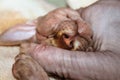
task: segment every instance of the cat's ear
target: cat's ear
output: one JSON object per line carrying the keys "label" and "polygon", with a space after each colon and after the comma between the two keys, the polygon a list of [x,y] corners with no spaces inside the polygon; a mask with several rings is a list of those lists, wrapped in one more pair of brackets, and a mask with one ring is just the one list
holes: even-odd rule
{"label": "cat's ear", "polygon": [[29,40],[30,39],[35,35],[36,31],[36,23],[32,21],[30,21],[24,24],[19,24],[14,26],[7,30],[3,33],[0,35],[0,45],[15,45],[19,44],[23,41]]}

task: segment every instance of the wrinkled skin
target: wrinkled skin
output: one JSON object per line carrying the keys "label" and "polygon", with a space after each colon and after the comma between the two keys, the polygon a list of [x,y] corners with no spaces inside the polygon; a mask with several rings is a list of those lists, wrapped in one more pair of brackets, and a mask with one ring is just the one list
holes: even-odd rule
{"label": "wrinkled skin", "polygon": [[[85,21],[83,21],[78,12],[74,10],[66,8],[61,8],[50,12],[46,15],[37,19],[26,23],[27,24],[22,24],[16,25],[9,29],[7,31],[0,35],[0,45],[19,45],[24,42],[36,42],[40,44],[42,43],[43,44],[50,45],[58,47],[65,49],[71,50],[88,51],[92,50],[92,38],[91,40],[92,35],[92,31],[89,26]],[[78,31],[78,28],[80,28],[80,31]]]}
{"label": "wrinkled skin", "polygon": [[[33,44],[36,46],[30,45],[29,49],[25,49],[25,55],[31,56],[34,60],[38,62],[40,66],[44,69],[47,74],[51,74],[56,76],[71,80],[119,80],[120,78],[120,68],[119,70],[120,64],[120,42],[119,44],[120,38],[120,22],[119,24],[120,18],[120,1],[118,0],[101,0],[96,3],[86,8],[82,9],[82,11],[80,10],[81,17],[90,24],[90,28],[92,29],[93,33],[93,49],[95,50],[94,52],[74,51],[70,51],[58,48],[52,46]],[[80,34],[81,30],[78,26],[78,31]],[[40,77],[34,77],[38,79]],[[14,64],[17,65],[17,64],[18,63]],[[13,69],[14,70],[15,66]]]}
{"label": "wrinkled skin", "polygon": [[[90,28],[87,23],[83,21],[80,17],[80,16],[77,11],[72,10],[72,9],[65,8],[61,8],[59,9],[58,9],[49,13],[43,17],[38,18],[37,25],[36,39],[35,39],[37,43],[46,45],[50,45],[58,47],[65,49],[73,50],[90,51],[92,46],[91,47],[92,39],[91,41],[92,32]],[[36,72],[34,71],[34,67],[28,67],[28,69],[26,65],[25,62],[27,62],[29,63],[27,64],[27,65],[32,66],[30,64],[32,63],[31,59],[33,58],[29,57],[29,60],[25,58],[22,59],[23,55],[25,56],[29,56],[27,55],[26,54],[30,52],[31,53],[32,48],[31,48],[27,50],[27,52],[23,50],[21,50],[20,55],[17,57],[16,62],[13,67],[13,73],[16,79],[21,80],[34,78],[36,77],[39,80],[40,78],[35,76],[39,76],[37,75],[43,72],[42,71],[37,74],[33,73],[31,73],[35,75],[26,75],[26,73],[29,73],[33,70],[32,72]],[[12,35],[14,32],[13,33],[9,34],[8,33],[10,33],[10,30],[9,30],[7,34],[10,35]],[[23,47],[26,49],[31,46],[25,46],[27,47]],[[35,65],[34,61],[33,64],[34,66],[38,66],[39,65]],[[81,29],[78,33],[78,28]],[[52,20],[56,20],[52,22],[51,22]],[[51,45],[51,42],[55,42],[53,43]],[[76,15],[75,16],[75,17],[72,16]],[[28,27],[27,27],[25,28],[30,28]],[[17,31],[15,32],[16,34],[17,32]],[[6,37],[4,35],[2,36]],[[33,45],[35,44],[30,45],[32,46]],[[20,64],[21,62],[22,66]],[[67,13],[69,12],[70,14]],[[54,25],[56,24],[57,26]],[[20,68],[18,67],[21,66]],[[14,27],[13,29],[15,29]],[[54,31],[54,27],[55,29]],[[5,34],[7,33],[3,33]],[[26,61],[24,62],[22,61]],[[31,69],[29,68],[33,68]],[[27,68],[27,72],[26,70]],[[53,23],[54,22],[56,23]],[[24,77],[21,77],[22,76]],[[26,76],[28,77],[25,77]]]}
{"label": "wrinkled skin", "polygon": [[[92,33],[91,29],[90,29],[88,24],[84,21],[81,18],[77,11],[72,10],[72,9],[65,8],[61,8],[59,9],[58,9],[49,13],[48,14],[33,21],[27,22],[26,24],[22,24],[16,25],[9,29],[7,31],[0,35],[0,45],[8,46],[20,45],[21,43],[28,42],[35,42],[40,44],[56,46],[64,49],[72,50],[89,51],[93,50],[92,47],[92,38],[91,40]],[[48,77],[45,72],[37,62],[29,55],[23,55],[29,52],[20,52],[20,55],[18,55],[15,63],[13,66],[13,73],[15,78],[19,80],[40,80],[44,80],[48,79]],[[81,28],[81,31],[79,32],[78,33],[78,28]],[[53,19],[55,22],[56,23],[51,22]],[[24,48],[26,49],[30,46],[28,46]],[[57,28],[54,30],[55,26]],[[38,77],[36,76],[41,75]],[[69,12],[70,14],[67,13]],[[28,67],[29,66],[31,67]]]}
{"label": "wrinkled skin", "polygon": [[[51,12],[50,12],[46,15],[45,16],[38,19],[37,29],[37,33],[36,35],[38,43],[46,42],[48,43],[52,43],[53,47],[54,46],[56,46],[64,49],[73,50],[79,50],[84,51],[90,47],[91,47],[92,39],[91,40],[92,34],[92,30],[90,29],[88,24],[84,21],[82,19],[78,13],[78,12],[71,9],[65,8],[61,8],[56,10],[55,10]],[[50,38],[54,38],[52,39],[50,41]],[[78,28],[80,29],[78,32]],[[55,42],[53,43],[51,42]]]}
{"label": "wrinkled skin", "polygon": [[[42,66],[47,73],[56,75],[60,77],[63,77],[67,79],[80,80],[119,80],[120,78],[120,68],[119,70],[120,64],[120,50],[119,43],[118,43],[120,39],[119,33],[120,31],[119,27],[119,23],[120,19],[119,20],[120,13],[119,15],[120,9],[119,11],[120,5],[120,1],[116,1],[118,0],[114,1],[102,1],[98,2],[95,4],[90,6],[90,7],[83,9],[83,10],[81,14],[82,18],[90,24],[93,31],[93,36],[94,46],[95,52],[89,52],[73,51],[69,51],[57,48],[50,46],[41,45],[31,46],[31,51],[33,48],[33,52],[29,53],[32,57],[33,58]],[[102,12],[103,14],[100,13]]]}

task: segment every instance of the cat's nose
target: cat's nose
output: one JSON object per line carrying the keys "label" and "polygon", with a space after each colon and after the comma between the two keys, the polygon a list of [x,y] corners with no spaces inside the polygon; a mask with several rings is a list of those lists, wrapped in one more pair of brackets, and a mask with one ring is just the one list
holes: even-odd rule
{"label": "cat's nose", "polygon": [[63,38],[64,43],[70,48],[73,48],[73,43],[74,37],[71,37],[67,35],[64,35]]}

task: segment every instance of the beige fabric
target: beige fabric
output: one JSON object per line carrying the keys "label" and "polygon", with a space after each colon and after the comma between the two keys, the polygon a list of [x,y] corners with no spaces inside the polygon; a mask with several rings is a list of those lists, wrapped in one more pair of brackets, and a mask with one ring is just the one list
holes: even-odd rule
{"label": "beige fabric", "polygon": [[0,47],[0,80],[15,80],[12,75],[12,70],[11,72],[12,68],[12,64],[14,63],[14,58],[19,52],[19,47]]}

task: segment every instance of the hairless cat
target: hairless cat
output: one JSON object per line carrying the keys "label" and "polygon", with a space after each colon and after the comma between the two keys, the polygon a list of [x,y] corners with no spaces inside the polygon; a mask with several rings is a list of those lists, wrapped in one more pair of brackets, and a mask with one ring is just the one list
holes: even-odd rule
{"label": "hairless cat", "polygon": [[[48,13],[49,17],[47,15],[46,17],[41,19],[43,24],[44,24],[44,19],[48,20],[49,18],[51,22],[45,23],[46,24],[44,25],[49,24],[49,26],[45,26],[41,28],[40,24],[36,29],[37,29],[37,33],[36,34],[38,39],[40,35],[44,38],[48,37],[47,38],[51,37],[52,33],[59,29],[58,25],[55,25],[62,21],[66,20],[71,19],[75,21],[77,25],[78,31],[79,36],[83,37],[88,43],[90,39],[91,42],[91,37],[93,42],[92,47],[93,51],[73,51],[67,50],[44,44],[33,44],[35,43],[27,44],[23,44],[21,50],[21,54],[16,57],[16,61],[14,65],[13,66],[13,73],[15,77],[19,80],[47,80],[49,75],[50,76],[54,76],[61,79],[72,80],[119,80],[120,78],[120,68],[119,70],[120,64],[120,42],[119,44],[120,38],[120,34],[119,36],[120,30],[120,13],[120,1],[118,0],[101,0],[93,4],[88,7],[77,10],[76,11],[69,9],[64,8],[55,10],[55,11]],[[90,25],[85,27],[87,27],[88,28],[84,28],[80,27],[81,23],[80,21],[84,21]],[[67,35],[67,37],[65,37],[66,35],[62,38],[67,45],[67,41],[66,38],[69,38],[69,41],[71,41],[71,37],[73,38],[73,35]],[[74,37],[75,40],[77,38],[75,37]],[[91,32],[90,30],[92,30],[92,34]],[[80,16],[78,14],[79,12]],[[51,25],[54,24],[53,26]]]}

